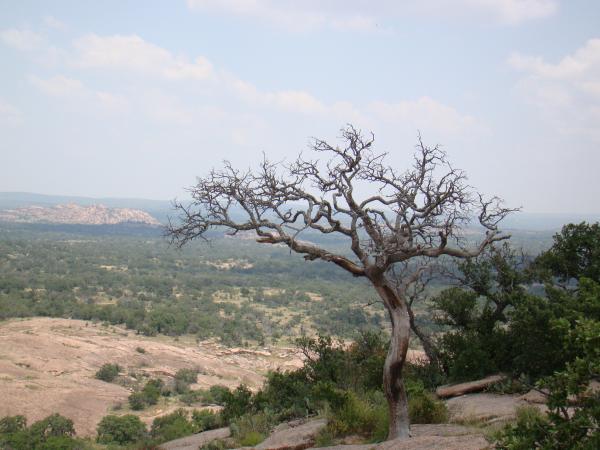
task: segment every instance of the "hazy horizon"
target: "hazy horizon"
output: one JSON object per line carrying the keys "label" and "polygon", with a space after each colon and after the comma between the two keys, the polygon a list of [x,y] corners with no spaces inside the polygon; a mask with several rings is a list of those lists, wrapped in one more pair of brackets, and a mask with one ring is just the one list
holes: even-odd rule
{"label": "hazy horizon", "polygon": [[470,183],[486,195],[497,195],[528,213],[591,215],[600,214],[597,198],[600,194],[600,72],[600,3],[589,0],[442,0],[389,2],[234,0],[221,2],[212,0],[72,2],[59,0],[51,2],[0,2],[0,52],[4,68],[0,77],[0,191],[99,198],[170,199],[185,196],[184,188],[226,159],[245,169],[266,154],[273,160],[289,160],[305,149],[312,136],[333,142],[346,122],[375,133],[375,151],[390,152],[390,163],[400,169],[408,165],[419,131],[427,145],[441,144],[454,165],[467,171]]}

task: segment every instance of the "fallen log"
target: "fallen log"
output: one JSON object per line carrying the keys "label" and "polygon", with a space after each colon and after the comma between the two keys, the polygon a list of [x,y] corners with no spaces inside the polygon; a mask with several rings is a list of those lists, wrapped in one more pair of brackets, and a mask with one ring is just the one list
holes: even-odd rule
{"label": "fallen log", "polygon": [[497,374],[479,380],[468,382],[451,385],[447,385],[441,386],[436,389],[436,395],[440,398],[446,398],[458,396],[473,392],[479,392],[492,385],[507,379],[507,375]]}

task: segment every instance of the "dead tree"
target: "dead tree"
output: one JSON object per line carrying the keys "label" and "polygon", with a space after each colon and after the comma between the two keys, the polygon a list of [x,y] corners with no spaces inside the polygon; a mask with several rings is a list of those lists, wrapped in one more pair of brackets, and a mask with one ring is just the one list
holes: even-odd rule
{"label": "dead tree", "polygon": [[[204,238],[207,231],[214,228],[225,229],[231,234],[250,232],[255,234],[259,243],[286,245],[291,251],[303,254],[306,260],[324,260],[335,264],[357,277],[364,277],[370,282],[385,306],[391,322],[391,342],[385,363],[383,384],[389,406],[390,420],[388,439],[409,438],[409,422],[406,393],[402,379],[402,371],[408,349],[411,326],[407,293],[405,289],[427,267],[412,269],[410,274],[400,273],[400,283],[390,279],[389,270],[395,265],[409,261],[426,261],[443,256],[466,258],[477,256],[491,243],[509,238],[498,230],[498,224],[511,210],[502,207],[497,197],[486,200],[468,185],[463,171],[453,168],[440,148],[426,146],[419,137],[412,167],[401,173],[385,164],[386,153],[373,153],[373,135],[365,136],[351,125],[342,130],[342,146],[336,147],[316,138],[310,146],[317,156],[315,160],[305,159],[301,154],[292,164],[274,163],[264,158],[257,170],[238,170],[226,162],[222,170],[213,170],[190,189],[192,201],[188,206],[176,201],[174,206],[180,213],[179,221],[168,224],[167,235],[179,246],[197,238]],[[348,239],[348,253],[338,253],[300,238],[306,230],[326,234],[338,234]],[[483,228],[476,244],[465,237],[464,229],[474,220]]]}

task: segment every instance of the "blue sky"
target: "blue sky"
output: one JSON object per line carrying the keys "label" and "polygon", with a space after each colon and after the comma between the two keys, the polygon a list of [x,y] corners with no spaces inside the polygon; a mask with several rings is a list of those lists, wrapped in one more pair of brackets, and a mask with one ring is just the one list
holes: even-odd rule
{"label": "blue sky", "polygon": [[398,168],[408,164],[419,130],[427,144],[442,144],[454,165],[466,169],[472,184],[487,194],[498,195],[529,212],[600,213],[600,28],[600,2],[572,0],[380,0],[308,0],[54,1],[0,1],[0,191],[23,191],[60,194],[170,199],[182,195],[183,189],[225,158],[244,168],[257,162],[263,151],[274,160],[288,160],[306,149],[311,135],[333,141],[346,122],[375,133],[377,149],[389,152],[389,161]]}

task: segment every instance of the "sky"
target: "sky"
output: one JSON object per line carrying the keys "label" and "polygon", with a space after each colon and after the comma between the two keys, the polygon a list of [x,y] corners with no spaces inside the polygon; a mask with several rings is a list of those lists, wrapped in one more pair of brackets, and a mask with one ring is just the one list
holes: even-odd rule
{"label": "sky", "polygon": [[472,185],[485,194],[502,196],[508,205],[529,212],[600,214],[600,3],[596,0],[226,0],[0,1],[0,190],[100,197],[129,197],[167,199],[185,196],[185,188],[225,160],[241,168],[253,167],[264,153],[274,161],[292,161],[299,152],[309,156],[309,144],[314,137],[337,143],[341,128],[349,123],[375,135],[375,151],[388,153],[388,162],[398,169],[409,166],[419,132],[427,145],[441,145],[454,165],[465,170]]}

